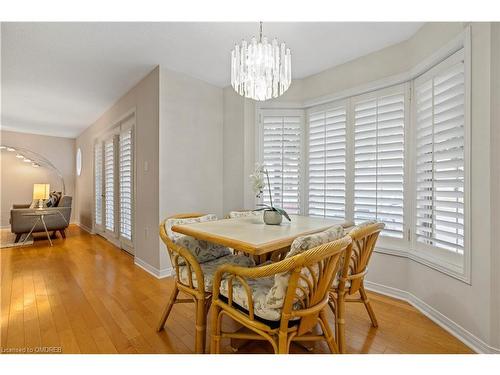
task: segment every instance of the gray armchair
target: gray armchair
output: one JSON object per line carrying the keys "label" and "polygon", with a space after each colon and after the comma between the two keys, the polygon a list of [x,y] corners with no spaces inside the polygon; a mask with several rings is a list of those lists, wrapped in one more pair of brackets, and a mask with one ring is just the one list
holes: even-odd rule
{"label": "gray armchair", "polygon": [[[57,210],[61,214],[53,215],[48,215],[45,217],[45,221],[48,231],[53,231],[54,236],[58,230],[62,237],[66,238],[65,230],[70,223],[72,198],[71,196],[63,196],[60,201],[57,207],[44,208],[44,211],[52,211]],[[29,204],[26,205],[14,204],[11,210],[10,225],[11,223],[11,232],[16,234],[15,242],[18,242],[23,234],[28,234],[38,218],[34,216],[26,216],[25,214],[36,210],[31,208]],[[45,232],[42,222],[38,222],[33,232]]]}

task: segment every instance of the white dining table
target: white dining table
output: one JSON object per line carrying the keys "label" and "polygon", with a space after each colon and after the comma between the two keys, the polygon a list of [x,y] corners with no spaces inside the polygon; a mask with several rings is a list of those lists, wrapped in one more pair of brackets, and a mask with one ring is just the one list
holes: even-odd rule
{"label": "white dining table", "polygon": [[236,250],[244,252],[255,256],[259,256],[279,250],[290,246],[295,238],[301,236],[318,232],[325,230],[334,225],[338,224],[347,227],[352,226],[351,222],[341,219],[332,219],[294,215],[290,215],[291,221],[284,219],[280,225],[268,225],[264,223],[261,216],[254,216],[226,219],[173,226],[172,230],[179,233],[191,236],[195,238],[230,247]]}

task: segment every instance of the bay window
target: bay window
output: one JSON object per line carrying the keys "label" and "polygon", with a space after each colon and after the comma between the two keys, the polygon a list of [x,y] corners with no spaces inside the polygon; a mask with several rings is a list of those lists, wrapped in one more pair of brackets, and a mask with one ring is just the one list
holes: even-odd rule
{"label": "bay window", "polygon": [[468,119],[470,109],[468,63],[466,56],[466,47],[462,45],[437,64],[416,73],[406,82],[328,103],[300,109],[261,109],[258,156],[270,173],[273,202],[293,214],[345,219],[359,223],[368,220],[377,220],[386,224],[381,234],[377,251],[406,256],[465,281],[469,282],[468,209],[469,139],[470,125]]}

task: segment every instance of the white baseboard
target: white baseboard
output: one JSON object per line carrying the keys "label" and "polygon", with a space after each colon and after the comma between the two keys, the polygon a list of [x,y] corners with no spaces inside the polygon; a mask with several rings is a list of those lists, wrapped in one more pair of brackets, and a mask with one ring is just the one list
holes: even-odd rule
{"label": "white baseboard", "polygon": [[[163,269],[159,269],[150,265],[150,264],[135,256],[134,259],[134,264],[138,266],[150,274],[154,276],[159,279],[171,276],[173,275],[173,270],[171,267]],[[95,234],[95,232],[90,228],[79,222],[73,223],[77,225],[82,229],[91,234]],[[120,244],[114,244],[115,246],[120,247]],[[112,241],[109,242],[113,243]]]}
{"label": "white baseboard", "polygon": [[478,353],[487,354],[500,354],[500,349],[489,345],[465,329],[461,326],[444,315],[414,295],[406,291],[365,280],[364,282],[366,289],[401,300],[406,301],[417,309],[423,314],[462,342]]}
{"label": "white baseboard", "polygon": [[155,267],[152,266],[146,262],[135,256],[134,261],[135,265],[139,266],[141,268],[152,275],[159,279],[167,277],[172,276],[173,272],[173,270],[171,267],[163,269],[159,269]]}
{"label": "white baseboard", "polygon": [[70,224],[74,224],[78,226],[82,229],[90,234],[95,234],[95,232],[89,227],[79,222],[73,222]]}

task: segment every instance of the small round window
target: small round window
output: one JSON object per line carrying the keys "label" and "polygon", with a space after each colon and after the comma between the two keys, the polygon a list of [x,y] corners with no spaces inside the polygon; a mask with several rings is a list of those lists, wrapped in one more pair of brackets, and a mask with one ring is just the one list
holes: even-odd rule
{"label": "small round window", "polygon": [[82,164],[82,153],[80,148],[77,149],[76,158],[76,171],[78,176],[82,175],[81,174]]}

